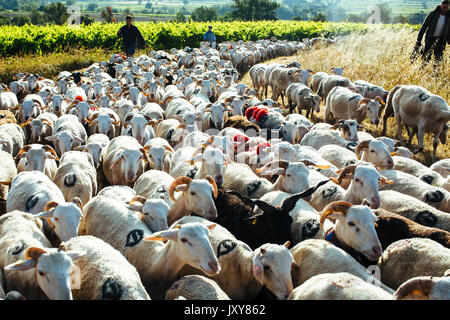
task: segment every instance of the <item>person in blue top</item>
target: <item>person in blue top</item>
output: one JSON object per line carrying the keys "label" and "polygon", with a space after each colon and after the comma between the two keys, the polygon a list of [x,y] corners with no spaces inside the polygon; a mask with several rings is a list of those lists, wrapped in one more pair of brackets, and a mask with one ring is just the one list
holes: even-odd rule
{"label": "person in blue top", "polygon": [[216,38],[212,30],[212,26],[210,26],[209,25],[208,30],[203,36],[203,40],[208,41],[212,46],[212,43],[216,41]]}

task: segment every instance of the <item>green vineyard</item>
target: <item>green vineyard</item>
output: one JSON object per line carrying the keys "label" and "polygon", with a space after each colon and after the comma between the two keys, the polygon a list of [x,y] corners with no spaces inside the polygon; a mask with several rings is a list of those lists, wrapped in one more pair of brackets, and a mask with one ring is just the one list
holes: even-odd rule
{"label": "green vineyard", "polygon": [[[365,34],[374,28],[395,29],[409,28],[411,31],[418,30],[420,26],[404,25],[400,24],[376,26],[359,23],[341,23],[298,21],[261,21],[257,22],[224,22],[202,23],[136,23],[150,47],[156,50],[167,50],[171,48],[198,47],[203,34],[207,29],[207,25],[213,25],[216,36],[217,42],[230,41],[252,41],[274,37],[284,40],[301,40],[306,37],[347,35],[353,33]],[[54,52],[63,52],[69,48],[101,48],[109,50],[115,50],[121,48],[116,34],[120,24],[104,24],[96,23],[89,26],[62,26],[56,25],[42,26],[26,25],[21,27],[5,26],[0,26],[0,55],[33,54],[40,54]]]}

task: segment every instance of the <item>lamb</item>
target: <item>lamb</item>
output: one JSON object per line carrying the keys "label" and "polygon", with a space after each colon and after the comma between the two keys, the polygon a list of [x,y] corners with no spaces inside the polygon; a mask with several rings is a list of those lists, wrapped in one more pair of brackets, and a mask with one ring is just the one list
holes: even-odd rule
{"label": "lamb", "polygon": [[450,300],[450,279],[449,277],[450,273],[448,269],[443,277],[429,277],[423,276],[410,279],[404,283],[398,288],[393,297],[394,300]]}
{"label": "lamb", "polygon": [[397,156],[393,157],[394,165],[392,169],[397,170],[413,175],[417,177],[421,180],[429,184],[437,187],[441,187],[450,192],[450,180],[446,179],[438,173],[430,168],[427,167],[415,160]]}
{"label": "lamb", "polygon": [[340,272],[338,273],[326,273],[317,275],[312,277],[299,286],[295,288],[288,298],[288,300],[392,300],[392,295],[377,286],[371,284],[352,274],[345,272]]}
{"label": "lamb", "polygon": [[186,264],[203,270],[210,275],[217,274],[220,270],[220,266],[207,235],[217,225],[210,223],[206,226],[198,223],[190,223],[183,225],[175,225],[170,229],[160,232],[152,233],[141,219],[133,212],[129,210],[119,202],[109,197],[97,196],[86,205],[84,210],[86,215],[80,230],[80,235],[90,235],[100,238],[122,253],[129,262],[136,268],[147,291],[152,299],[162,299],[166,291],[175,280],[182,267]]}
{"label": "lamb", "polygon": [[77,275],[79,282],[79,286],[72,289],[72,292],[74,300],[151,300],[143,285],[136,269],[120,252],[102,240],[95,237],[86,235],[75,237],[60,245],[59,250],[67,252],[85,252],[85,254],[74,261],[79,271]]}
{"label": "lamb", "polygon": [[385,185],[381,187],[381,190],[394,190],[414,197],[442,211],[450,212],[450,192],[442,188],[432,186],[412,175],[396,170],[382,170],[380,173],[387,178],[393,180],[392,184]]}
{"label": "lamb", "polygon": [[23,147],[18,153],[15,159],[18,161],[17,172],[28,171],[37,171],[44,172],[52,181],[53,179],[58,167],[56,163],[59,159],[56,154],[55,150],[51,147],[47,145],[35,144],[31,144]]}
{"label": "lamb", "polygon": [[216,282],[203,276],[199,275],[187,275],[173,283],[171,287],[167,291],[165,296],[165,300],[175,300],[180,297],[183,297],[187,300],[231,300],[227,294],[222,290]]}
{"label": "lamb", "polygon": [[390,287],[396,289],[403,283],[412,278],[420,276],[433,276],[438,277],[444,274],[450,267],[450,249],[445,247],[433,240],[425,238],[411,238],[397,241],[388,246],[378,261],[378,266],[381,271],[381,281]]}
{"label": "lamb", "polygon": [[[147,154],[141,145],[134,137],[124,136],[120,136],[113,139],[109,144],[103,162],[102,168],[108,182],[114,185],[127,185],[132,187],[134,183],[146,169],[148,160]],[[117,169],[113,169],[117,166]]]}
{"label": "lamb", "polygon": [[308,239],[299,243],[290,250],[298,267],[293,269],[292,276],[293,286],[296,287],[303,284],[309,279],[320,274],[345,272],[356,276],[367,282],[372,283],[378,286],[392,295],[395,291],[384,284],[384,282],[374,278],[370,272],[353,258],[353,257],[342,249],[325,240],[319,239]]}
{"label": "lamb", "polygon": [[436,228],[449,232],[450,232],[450,218],[448,214],[439,210],[412,196],[392,190],[380,191],[381,204],[380,208],[384,209],[390,212],[395,213],[418,223],[424,226]]}
{"label": "lamb", "polygon": [[[217,252],[218,260],[221,267],[221,271],[213,275],[209,275],[189,267],[183,268],[180,272],[180,276],[188,274],[199,274],[204,275],[215,281],[232,300],[254,299],[265,285],[278,299],[286,299],[292,290],[291,270],[293,262],[292,256],[287,248],[290,242],[280,245],[267,243],[252,251],[246,244],[238,240],[225,228],[217,224],[215,228],[209,234],[209,239],[215,252]],[[190,223],[200,223],[205,226],[211,222],[200,217],[186,216],[176,222],[182,225]]]}
{"label": "lamb", "polygon": [[286,90],[286,94],[288,102],[289,109],[289,113],[292,113],[296,107],[300,114],[302,109],[305,109],[306,113],[306,116],[308,119],[311,111],[311,118],[312,118],[314,111],[319,114],[320,110],[320,102],[321,100],[319,96],[313,94],[313,91],[304,84],[302,83],[291,83]]}
{"label": "lamb", "polygon": [[65,152],[69,151],[78,146],[85,143],[87,138],[87,133],[83,125],[79,122],[77,117],[73,115],[68,114],[66,115],[60,116],[56,122],[54,130],[53,135],[45,138],[45,140],[52,142],[59,157],[61,157]]}
{"label": "lamb", "polygon": [[2,248],[0,256],[0,269],[4,270],[5,283],[8,289],[18,291],[25,295],[28,299],[42,299],[71,300],[72,296],[70,284],[70,274],[73,267],[73,262],[82,256],[85,252],[77,251],[62,251],[51,248],[51,244],[42,231],[42,221],[31,214],[14,210],[0,217],[0,247]]}
{"label": "lamb", "polygon": [[25,144],[25,136],[24,132],[19,125],[10,123],[0,125],[0,150],[6,151],[14,157],[16,156],[19,151]]}
{"label": "lamb", "polygon": [[[167,218],[169,225],[181,217],[190,213],[194,213],[210,219],[215,219],[217,216],[217,211],[213,199],[217,198],[218,189],[214,180],[211,176],[207,176],[203,179],[193,179],[186,177],[180,177],[175,179],[164,172],[155,170],[149,170],[142,175],[136,182],[134,187],[135,193],[148,199],[162,199],[167,202],[170,208]],[[183,192],[182,195],[175,198],[174,191]],[[167,195],[170,197],[168,200]]]}
{"label": "lamb", "polygon": [[329,93],[326,100],[325,111],[325,121],[330,122],[332,115],[336,120],[345,119],[355,119],[359,124],[367,117],[370,119],[372,124],[378,125],[379,121],[379,115],[385,103],[382,99],[378,97],[374,99],[363,98],[363,96],[354,92],[346,87],[335,86]]}
{"label": "lamb", "polygon": [[60,189],[63,193],[66,200],[69,201],[73,201],[76,197],[80,198],[82,204],[86,204],[91,198],[97,194],[97,174],[92,157],[89,153],[77,151],[68,151],[61,158],[59,167],[56,171],[53,181]]}
{"label": "lamb", "polygon": [[[415,131],[417,132],[418,142],[418,148],[414,153],[422,152],[424,147],[423,142],[425,132],[434,133],[433,150],[433,159],[436,159],[436,151],[439,138],[444,145],[446,142],[446,134],[445,125],[450,119],[450,109],[445,100],[441,97],[436,95],[421,87],[413,85],[402,85],[395,87],[390,91],[383,120],[383,136],[386,131],[387,119],[392,113],[392,109],[395,116],[397,127],[396,137],[402,143],[401,127],[402,123],[407,126],[410,139],[409,144]],[[414,130],[410,134],[410,128]]]}

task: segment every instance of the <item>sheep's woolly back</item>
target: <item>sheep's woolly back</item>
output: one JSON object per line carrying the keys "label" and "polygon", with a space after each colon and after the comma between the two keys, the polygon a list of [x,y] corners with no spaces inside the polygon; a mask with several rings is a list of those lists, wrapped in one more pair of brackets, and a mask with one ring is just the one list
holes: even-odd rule
{"label": "sheep's woolly back", "polygon": [[414,277],[423,276],[433,276],[438,277],[443,275],[446,270],[450,268],[450,249],[446,248],[437,242],[430,239],[418,238],[412,238],[410,239],[400,240],[393,243],[384,251],[378,262],[381,272],[381,281],[395,290],[404,282]]}
{"label": "sheep's woolly back", "polygon": [[[49,241],[45,236],[42,230],[42,223],[40,219],[34,218],[31,214],[14,210],[0,217],[0,269],[4,269],[4,267],[19,260],[25,260],[24,254],[27,248],[32,247],[48,248],[52,246]],[[32,269],[27,271],[7,271],[4,276],[5,286],[8,291],[17,291],[21,293],[28,299],[48,299],[40,288],[36,280],[36,269]]]}
{"label": "sheep's woolly back", "polygon": [[288,299],[291,300],[392,300],[392,295],[380,288],[363,280],[360,278],[345,272],[341,273],[328,273],[316,275],[305,282],[301,285],[295,288]]}
{"label": "sheep's woolly back", "polygon": [[80,269],[80,288],[72,290],[74,300],[149,300],[150,298],[145,289],[142,283],[139,275],[134,266],[129,263],[121,253],[102,240],[92,236],[78,236],[64,243],[66,250],[86,251],[87,254],[76,260],[75,265]]}
{"label": "sheep's woolly back", "polygon": [[14,115],[11,111],[7,110],[0,110],[0,125],[1,125],[9,123],[17,124],[17,121]]}
{"label": "sheep's woolly back", "polygon": [[[359,263],[348,253],[325,240],[317,239],[309,239],[301,242],[292,248],[290,250],[299,268],[294,270],[292,276],[294,288],[300,285],[316,275],[324,273],[330,273],[347,272],[367,281],[370,275],[363,266]],[[394,291],[382,284],[383,289],[392,294]]]}
{"label": "sheep's woolly back", "polygon": [[166,293],[165,300],[174,300],[181,296],[188,300],[231,300],[228,296],[219,286],[216,282],[203,276],[197,275],[189,275],[183,277],[177,281],[170,287]]}
{"label": "sheep's woolly back", "polygon": [[[8,153],[2,150],[0,150],[0,161],[2,168],[0,171],[0,182],[7,182],[12,181],[12,180],[17,174],[17,170],[13,157]],[[0,200],[6,200],[7,195],[8,187],[3,185],[0,185]]]}

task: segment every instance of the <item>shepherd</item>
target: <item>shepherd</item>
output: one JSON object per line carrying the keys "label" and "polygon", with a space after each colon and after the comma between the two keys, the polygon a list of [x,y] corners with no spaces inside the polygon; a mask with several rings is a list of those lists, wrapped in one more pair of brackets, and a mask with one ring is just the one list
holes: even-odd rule
{"label": "shepherd", "polygon": [[449,0],[443,0],[441,5],[437,6],[435,10],[428,14],[419,32],[415,48],[418,49],[421,45],[422,39],[425,33],[425,45],[422,54],[423,62],[430,62],[433,51],[434,51],[435,65],[443,59],[443,54],[447,43],[450,43],[450,21]]}
{"label": "shepherd", "polygon": [[127,57],[133,57],[136,49],[137,39],[141,43],[143,43],[144,48],[148,48],[146,42],[139,30],[133,23],[133,19],[131,15],[126,15],[126,25],[123,26],[118,30],[117,35],[120,39],[121,36],[123,39],[122,49]]}

